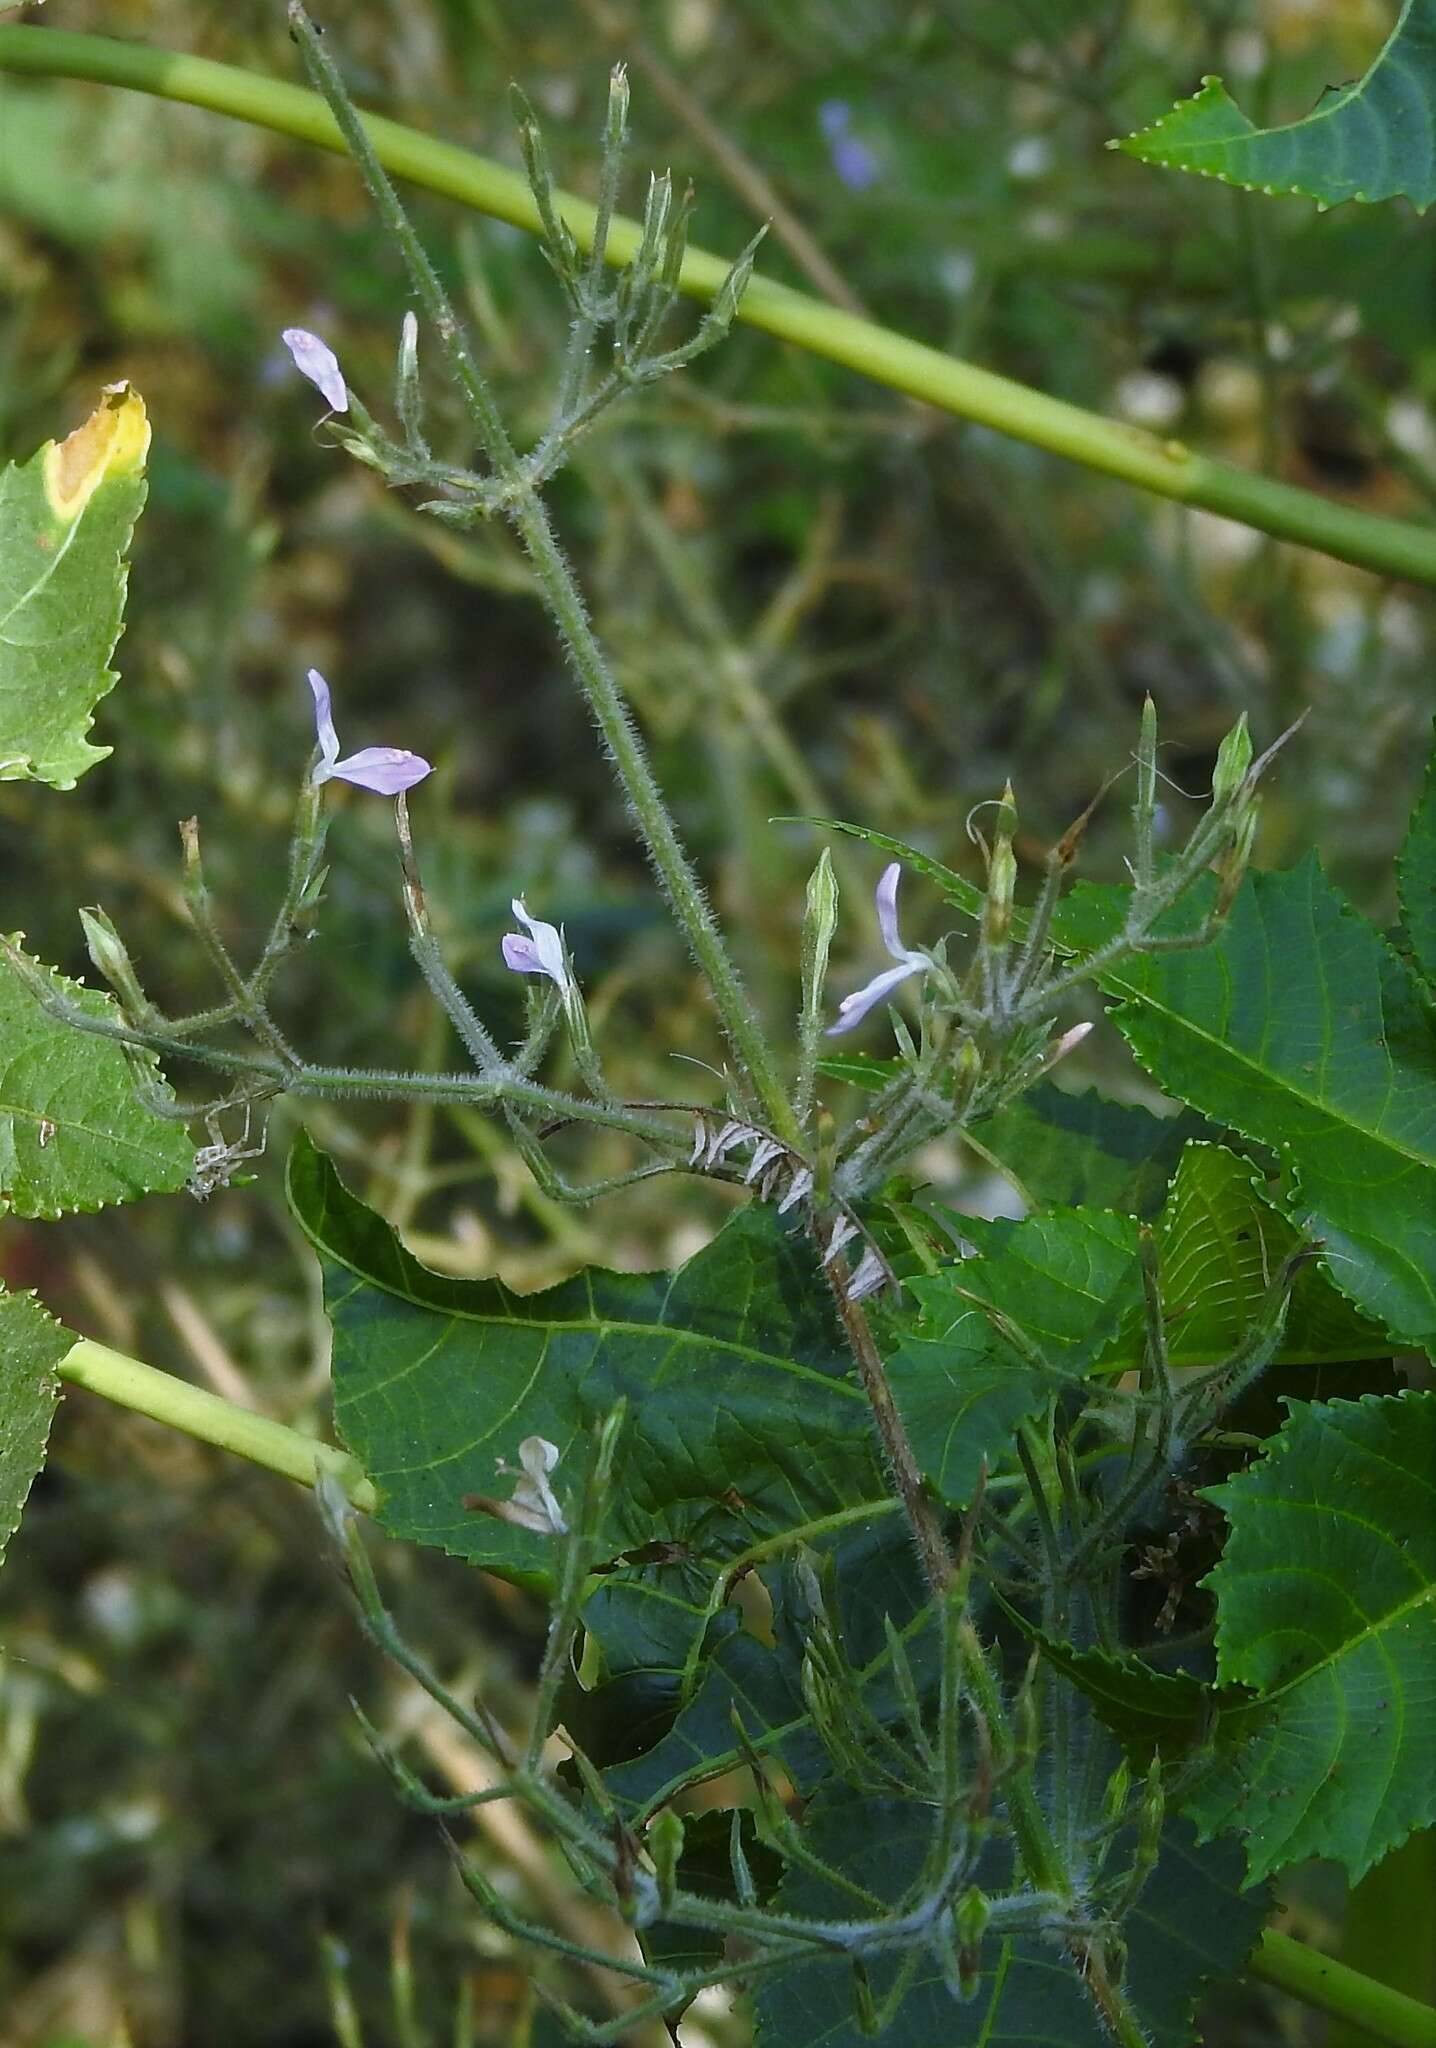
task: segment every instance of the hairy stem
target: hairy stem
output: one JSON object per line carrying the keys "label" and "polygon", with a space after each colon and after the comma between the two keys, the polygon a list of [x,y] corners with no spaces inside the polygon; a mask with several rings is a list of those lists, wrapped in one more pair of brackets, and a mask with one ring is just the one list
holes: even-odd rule
{"label": "hairy stem", "polygon": [[671,818],[618,685],[595,636],[578,585],[562,553],[545,508],[513,448],[492,393],[447,296],[386,175],[369,125],[358,115],[300,0],[290,0],[291,26],[383,222],[401,251],[415,288],[437,332],[495,472],[513,491],[505,508],[534,566],[539,587],[617,772],[650,859],[694,957],[709,984],[722,1024],[764,1116],[784,1141],[796,1146],[802,1136],[766,1039]]}
{"label": "hairy stem", "polygon": [[927,1491],[863,1308],[848,1298],[845,1270],[840,1256],[825,1269],[873,1416],[894,1485],[903,1506],[927,1580],[935,1593],[941,1595],[954,1576],[955,1564]]}

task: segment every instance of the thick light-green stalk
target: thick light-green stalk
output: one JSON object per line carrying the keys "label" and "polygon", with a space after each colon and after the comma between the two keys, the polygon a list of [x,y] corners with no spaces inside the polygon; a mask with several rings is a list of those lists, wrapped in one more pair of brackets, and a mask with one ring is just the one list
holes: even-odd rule
{"label": "thick light-green stalk", "polygon": [[[1249,471],[1043,393],[756,275],[738,311],[739,320],[909,396],[1171,500],[1197,507],[1384,575],[1436,586],[1436,530],[1370,513]],[[0,70],[31,76],[64,77],[124,87],[209,109],[338,152],[345,149],[337,125],[319,96],[293,85],[202,58],[48,28],[0,25]],[[394,175],[537,235],[542,224],[525,178],[499,164],[385,118],[368,115],[365,125],[381,163]],[[727,260],[690,246],[682,268],[679,287],[688,297],[710,303],[729,272]],[[642,240],[639,223],[615,215],[603,254],[610,265],[628,264]],[[557,206],[582,249],[592,245],[596,209],[580,198],[556,193]]]}

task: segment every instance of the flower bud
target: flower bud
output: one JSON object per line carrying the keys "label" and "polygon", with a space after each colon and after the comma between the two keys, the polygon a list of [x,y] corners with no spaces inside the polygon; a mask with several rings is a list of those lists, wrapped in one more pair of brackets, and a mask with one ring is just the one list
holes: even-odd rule
{"label": "flower bud", "polygon": [[977,1886],[971,1886],[956,1901],[953,1910],[954,1929],[960,1943],[966,1948],[976,1947],[982,1940],[991,1919],[991,1902]]}
{"label": "flower bud", "polygon": [[95,967],[119,997],[123,1008],[134,1018],[142,1017],[149,1011],[149,1005],[140,986],[130,957],[115,927],[104,911],[97,906],[91,909],[81,908],[79,914],[89,955]]}
{"label": "flower bud", "polygon": [[418,354],[418,323],[416,314],[409,308],[403,316],[400,344],[396,366],[395,409],[411,448],[423,448],[422,429],[423,400],[419,379]]}
{"label": "flower bud", "polygon": [[665,1912],[671,1908],[685,1836],[685,1826],[682,1817],[671,1808],[665,1806],[648,1827],[644,1843],[654,1866],[661,1907]]}
{"label": "flower bud", "polygon": [[1246,714],[1242,713],[1236,724],[1224,738],[1219,749],[1212,780],[1212,803],[1215,808],[1232,801],[1241,788],[1253,760],[1253,749]]}

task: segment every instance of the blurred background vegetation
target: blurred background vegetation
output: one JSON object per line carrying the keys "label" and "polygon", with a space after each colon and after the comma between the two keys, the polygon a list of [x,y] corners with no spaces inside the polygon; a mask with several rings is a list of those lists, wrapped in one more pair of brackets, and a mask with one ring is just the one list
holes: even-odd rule
{"label": "blurred background vegetation", "polygon": [[[498,959],[511,895],[566,926],[620,1085],[636,1096],[702,1094],[715,1043],[516,552],[503,533],[449,534],[330,449],[277,337],[291,323],[324,333],[359,391],[381,411],[406,292],[345,164],[199,111],[89,87],[0,78],[0,453],[13,460],[80,421],[109,380],[133,379],[155,422],[150,502],[137,536],[122,676],[94,731],[116,751],[70,795],[0,784],[5,915],[47,960],[83,972],[76,905],[104,902],[161,1002],[209,999],[178,895],[175,820],[197,812],[231,940],[256,943],[280,884],[290,797],[312,741],[304,668],[330,675],[345,743],[411,745],[440,767],[414,804],[433,900],[465,982],[502,1037],[521,1030],[522,994]],[[1217,737],[1245,706],[1261,743],[1311,707],[1267,798],[1260,858],[1280,865],[1313,841],[1366,909],[1391,913],[1390,858],[1429,744],[1433,629],[1427,595],[1139,496],[743,331],[691,373],[610,414],[555,491],[558,519],[689,836],[765,1005],[792,1006],[797,919],[817,835],[774,814],[844,815],[967,865],[966,814],[1013,776],[1033,856],[1128,757],[1143,693],[1158,700],[1175,807],[1206,785]],[[637,171],[668,165],[699,188],[695,239],[730,253],[772,212],[762,268],[1049,391],[1352,501],[1419,520],[1436,504],[1436,244],[1409,210],[1316,212],[1150,171],[1103,149],[1218,69],[1259,118],[1291,118],[1370,61],[1393,11],[1379,0],[335,0],[322,15],[361,99],[428,130],[516,163],[506,86],[519,79],[543,116],[560,182],[589,191],[608,66],[631,63]],[[346,1695],[420,1744],[436,1782],[468,1786],[476,1765],[358,1643],[303,1495],[73,1393],[4,1580],[0,1691],[0,2041],[4,2048],[446,2042],[548,2040],[505,1943],[465,1911],[433,1830],[400,1810],[351,1730]],[[281,1168],[294,1113],[280,1109],[253,1186],[46,1227],[6,1225],[0,1268],[78,1329],[287,1420],[325,1427],[326,1353],[313,1264],[284,1211]],[[323,1108],[311,1127],[433,1265],[537,1286],[588,1260],[672,1263],[704,1241],[721,1197],[667,1183],[571,1213],[540,1196],[501,1133],[466,1111]],[[289,986],[287,1016],[305,1049],[326,1060],[443,1066],[456,1055],[407,958],[386,806],[336,789],[328,914]],[[414,208],[522,432],[543,425],[564,313],[537,246],[516,232],[421,198]],[[514,1589],[396,1547],[382,1561],[395,1604],[442,1665],[518,1716],[543,1617]],[[278,0],[48,0],[45,26],[122,35],[294,78]],[[502,1881],[574,1914],[561,1874],[503,1807],[483,1809]],[[1220,1995],[1211,2039],[1316,2041],[1315,2024],[1248,1989]],[[845,842],[843,945],[868,957],[874,858]],[[1338,1944],[1343,1895],[1318,1873],[1291,1892],[1286,1927]],[[991,1204],[1004,1192],[949,1146],[921,1163],[949,1198]],[[1113,1035],[1096,1034],[1072,1083],[1135,1088]],[[1122,793],[1091,835],[1090,873],[1119,872]],[[683,2037],[742,2043],[744,2020],[715,2000]],[[436,388],[437,439],[464,454],[462,420]],[[914,882],[904,913],[915,933],[932,907]]]}

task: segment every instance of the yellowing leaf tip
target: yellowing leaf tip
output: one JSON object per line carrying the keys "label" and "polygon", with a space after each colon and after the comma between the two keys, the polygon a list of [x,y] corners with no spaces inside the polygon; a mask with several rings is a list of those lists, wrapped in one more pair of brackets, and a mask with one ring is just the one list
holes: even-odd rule
{"label": "yellowing leaf tip", "polygon": [[59,444],[50,444],[45,453],[44,477],[47,500],[58,519],[71,524],[84,509],[96,489],[107,479],[131,476],[142,470],[150,443],[150,428],[144,402],[127,382],[105,387],[99,407],[84,423]]}

